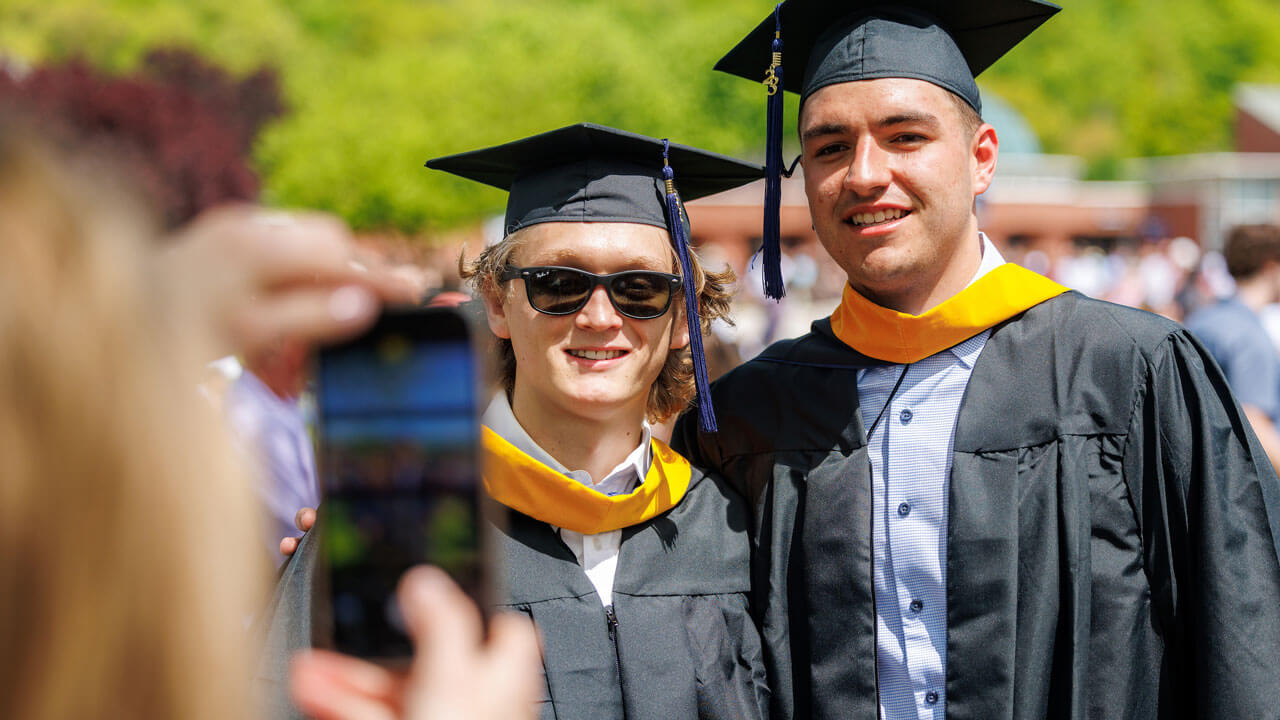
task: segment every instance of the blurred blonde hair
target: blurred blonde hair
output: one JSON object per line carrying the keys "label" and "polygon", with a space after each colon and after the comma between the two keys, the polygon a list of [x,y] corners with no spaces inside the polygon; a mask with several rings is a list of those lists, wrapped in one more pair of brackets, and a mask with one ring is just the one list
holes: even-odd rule
{"label": "blurred blonde hair", "polygon": [[[646,408],[647,420],[656,423],[665,422],[687,409],[696,395],[691,349],[687,346],[680,349],[672,349],[650,391]],[[530,226],[509,235],[499,242],[487,248],[469,264],[459,257],[459,271],[462,278],[470,284],[478,296],[503,300],[512,289],[499,278],[510,262],[514,252],[526,242]],[[707,270],[696,253],[691,250],[693,286],[697,289],[702,333],[709,335],[712,321],[719,319],[732,323],[729,314],[735,277],[733,271],[727,267],[722,271]],[[500,383],[509,396],[513,389],[516,373],[516,358],[509,339],[498,339],[497,368]],[[672,301],[671,310],[677,322],[685,322],[683,293],[682,289]],[[681,273],[675,249],[671,248],[672,272]]]}
{"label": "blurred blonde hair", "polygon": [[252,567],[258,535],[245,477],[225,446],[222,426],[200,402],[193,379],[202,364],[200,334],[165,297],[162,279],[149,272],[156,227],[109,174],[44,145],[11,121],[0,126],[0,717],[39,720],[74,717],[219,719],[252,717],[256,712],[249,694],[252,651],[244,625],[261,595]]}

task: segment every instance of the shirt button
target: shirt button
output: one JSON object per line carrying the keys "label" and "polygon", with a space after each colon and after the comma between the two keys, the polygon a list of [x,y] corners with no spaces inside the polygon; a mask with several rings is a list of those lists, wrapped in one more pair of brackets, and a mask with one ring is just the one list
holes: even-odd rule
{"label": "shirt button", "polygon": [[932,705],[937,703],[939,699],[939,694],[935,691],[928,691],[925,696],[926,703]]}
{"label": "shirt button", "polygon": [[900,420],[902,424],[909,424],[913,417],[913,412],[909,409],[903,409],[900,413]]}
{"label": "shirt button", "polygon": [[902,502],[897,509],[898,514],[902,517],[908,516],[911,510],[911,506],[906,502]]}
{"label": "shirt button", "polygon": [[909,605],[910,609],[913,613],[918,613],[922,611],[923,607],[923,602],[918,599],[913,599]]}

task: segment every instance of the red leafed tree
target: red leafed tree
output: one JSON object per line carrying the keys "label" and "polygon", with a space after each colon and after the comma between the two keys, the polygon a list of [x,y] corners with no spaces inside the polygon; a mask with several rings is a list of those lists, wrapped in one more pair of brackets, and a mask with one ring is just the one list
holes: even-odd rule
{"label": "red leafed tree", "polygon": [[276,75],[265,68],[240,80],[186,50],[162,50],[149,53],[138,72],[127,76],[106,75],[79,59],[37,68],[17,77],[0,71],[0,105],[30,115],[53,136],[82,146],[102,148],[132,168],[170,226],[179,226],[206,208],[225,202],[254,200],[260,185],[247,157],[256,133],[267,121],[283,112]]}

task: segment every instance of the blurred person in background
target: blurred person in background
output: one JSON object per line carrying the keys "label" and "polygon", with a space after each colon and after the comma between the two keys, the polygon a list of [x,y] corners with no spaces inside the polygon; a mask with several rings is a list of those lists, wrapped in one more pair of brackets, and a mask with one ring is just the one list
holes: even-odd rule
{"label": "blurred person in background", "polygon": [[1239,225],[1229,232],[1224,250],[1227,267],[1236,284],[1235,293],[1195,312],[1186,321],[1188,329],[1198,337],[1222,369],[1245,414],[1262,444],[1273,466],[1280,467],[1280,434],[1275,423],[1280,414],[1280,359],[1260,316],[1263,307],[1280,301],[1280,226],[1264,225]]}
{"label": "blurred person in background", "polygon": [[[141,720],[253,718],[258,714],[246,672],[254,645],[244,628],[261,601],[267,569],[252,564],[258,531],[249,487],[220,425],[193,388],[204,362],[230,350],[259,348],[280,336],[324,341],[355,333],[372,321],[382,300],[403,300],[402,287],[391,278],[349,267],[346,229],[328,218],[295,214],[284,229],[253,208],[231,208],[204,215],[157,253],[158,224],[117,175],[87,163],[82,153],[53,151],[22,127],[3,121],[0,131],[0,379],[0,717],[39,720],[76,717]],[[318,654],[299,660],[294,688],[315,715],[333,718],[519,718],[533,679],[535,648],[530,629],[509,619],[494,622],[489,645],[481,644],[477,613],[431,570],[407,575],[402,595],[421,655],[410,676],[398,678],[349,658]]]}
{"label": "blurred person in background", "polygon": [[1145,238],[1139,248],[1138,272],[1142,282],[1142,303],[1138,306],[1174,320],[1182,320],[1179,307],[1175,301],[1176,295],[1186,279],[1187,273],[1171,257],[1171,239],[1165,237]]}
{"label": "blurred person in background", "polygon": [[1182,322],[1205,302],[1201,301],[1200,270],[1205,255],[1197,242],[1187,236],[1180,236],[1172,239],[1169,244],[1168,253],[1170,259],[1177,271],[1179,278],[1173,300],[1174,313],[1170,314],[1170,318]]}
{"label": "blurred person in background", "polygon": [[243,450],[252,458],[260,476],[256,484],[259,498],[267,514],[265,536],[268,556],[279,566],[278,539],[292,532],[294,515],[303,507],[314,507],[320,501],[315,466],[315,455],[301,399],[307,385],[310,350],[306,344],[295,339],[281,339],[257,351],[245,354],[240,374],[227,389],[223,398],[223,412]]}

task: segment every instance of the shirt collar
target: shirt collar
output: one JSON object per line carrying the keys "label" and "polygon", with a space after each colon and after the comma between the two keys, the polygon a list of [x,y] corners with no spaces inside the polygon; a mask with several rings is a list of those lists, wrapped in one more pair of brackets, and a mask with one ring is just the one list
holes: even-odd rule
{"label": "shirt collar", "polygon": [[590,476],[584,471],[573,471],[568,475],[588,486],[608,495],[624,494],[629,492],[645,478],[651,459],[651,428],[645,421],[642,425],[641,441],[634,450],[599,483],[592,485]]}
{"label": "shirt collar", "polygon": [[[974,365],[986,342],[990,335],[991,330],[987,330],[958,344],[948,350],[967,367],[971,369]],[[982,253],[982,257],[979,268],[966,286],[971,285],[985,275],[1006,262],[1004,258],[985,233],[979,232]]]}
{"label": "shirt collar", "polygon": [[998,250],[985,234],[986,233],[979,232],[981,246],[982,258],[978,269],[970,280],[966,285],[966,288],[997,267],[1004,264],[1006,261]]}
{"label": "shirt collar", "polygon": [[651,447],[652,431],[648,421],[642,422],[642,432],[639,445],[598,483],[593,483],[589,474],[582,470],[570,470],[535,443],[514,415],[505,391],[498,391],[482,416],[482,423],[529,456],[589,487],[608,495],[628,493],[645,478],[651,461]]}
{"label": "shirt collar", "polygon": [[[950,353],[969,369],[973,367],[986,342],[990,335],[989,329],[942,352]],[[982,257],[979,267],[966,286],[971,285],[985,275],[1006,262],[999,251],[984,233],[979,232],[979,238],[981,245]],[[901,366],[897,365],[887,365],[880,368],[871,368],[872,372],[886,372]],[[859,378],[864,373],[869,370],[859,370]]]}

